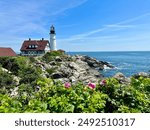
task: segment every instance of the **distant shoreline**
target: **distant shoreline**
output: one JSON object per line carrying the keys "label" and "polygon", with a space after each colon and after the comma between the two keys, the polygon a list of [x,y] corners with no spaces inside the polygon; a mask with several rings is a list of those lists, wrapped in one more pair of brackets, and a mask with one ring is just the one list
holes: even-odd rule
{"label": "distant shoreline", "polygon": [[[150,50],[148,51],[68,51],[65,53],[84,53],[89,52],[87,53],[92,53],[103,52],[101,53],[113,52],[117,53],[117,52],[121,53],[119,52],[150,52]],[[20,52],[16,51],[15,52],[16,54],[20,54]]]}
{"label": "distant shoreline", "polygon": [[80,53],[84,52],[82,53],[91,52],[91,53],[98,52],[103,52],[101,53],[105,52],[103,53],[108,52],[117,52],[115,53],[120,52],[118,53],[123,52],[150,52],[150,50],[148,51],[68,51],[65,53]]}

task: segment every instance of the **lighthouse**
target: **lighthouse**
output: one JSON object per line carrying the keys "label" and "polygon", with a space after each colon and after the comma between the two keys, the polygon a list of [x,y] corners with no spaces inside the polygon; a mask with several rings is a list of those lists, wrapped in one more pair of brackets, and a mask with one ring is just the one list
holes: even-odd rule
{"label": "lighthouse", "polygon": [[56,47],[56,35],[54,26],[52,25],[50,28],[50,50],[52,51],[57,50]]}

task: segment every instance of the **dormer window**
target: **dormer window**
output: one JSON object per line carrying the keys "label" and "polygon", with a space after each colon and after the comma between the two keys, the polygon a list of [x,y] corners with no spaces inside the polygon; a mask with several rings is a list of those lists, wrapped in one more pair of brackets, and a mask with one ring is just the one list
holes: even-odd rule
{"label": "dormer window", "polygon": [[31,49],[35,49],[39,46],[35,45],[29,45],[28,48]]}

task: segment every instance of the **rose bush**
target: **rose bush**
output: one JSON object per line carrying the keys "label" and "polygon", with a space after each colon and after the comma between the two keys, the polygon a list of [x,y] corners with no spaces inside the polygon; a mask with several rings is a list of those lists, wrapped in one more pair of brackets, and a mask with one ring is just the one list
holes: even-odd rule
{"label": "rose bush", "polygon": [[88,86],[84,85],[81,83],[75,84],[77,85],[72,85],[68,82],[64,84],[58,82],[54,84],[52,80],[47,78],[39,79],[36,83],[40,90],[36,91],[31,90],[26,92],[25,85],[20,85],[18,95],[12,98],[9,94],[0,94],[0,112],[30,112],[63,113],[85,113],[116,112],[150,112],[150,95],[149,86],[150,78],[141,78],[137,79],[132,78],[131,85],[126,85],[120,84],[116,79],[112,78],[105,79],[105,81],[99,81],[104,83],[99,84],[89,83]]}

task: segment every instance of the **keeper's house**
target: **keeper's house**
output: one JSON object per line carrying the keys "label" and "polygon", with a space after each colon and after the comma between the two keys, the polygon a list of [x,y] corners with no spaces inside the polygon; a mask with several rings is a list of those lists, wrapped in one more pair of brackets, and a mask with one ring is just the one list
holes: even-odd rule
{"label": "keeper's house", "polygon": [[24,41],[20,50],[21,51],[21,55],[26,56],[35,56],[42,55],[49,51],[50,49],[49,45],[49,41],[47,40],[41,39],[43,40],[31,40],[29,37],[29,40],[26,40]]}
{"label": "keeper's house", "polygon": [[54,26],[52,25],[50,29],[50,41],[48,40],[44,40],[44,38],[43,38],[40,40],[31,40],[31,38],[28,39],[30,40],[26,40],[24,41],[20,50],[21,51],[21,55],[26,56],[39,56],[44,54],[49,51],[54,51],[58,50],[56,48],[56,35]]}

